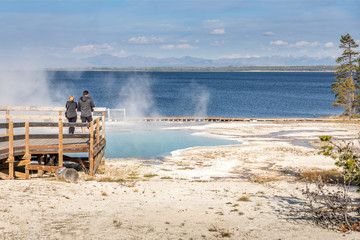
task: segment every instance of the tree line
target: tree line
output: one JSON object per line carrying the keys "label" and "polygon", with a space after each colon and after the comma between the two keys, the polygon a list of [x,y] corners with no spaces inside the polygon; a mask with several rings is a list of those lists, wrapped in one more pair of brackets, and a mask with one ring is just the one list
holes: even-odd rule
{"label": "tree line", "polygon": [[181,72],[249,72],[253,71],[266,72],[335,72],[336,68],[336,65],[317,65],[313,66],[235,66],[213,67],[100,67],[78,68],[67,68],[63,69],[59,68],[46,69],[52,71],[58,71],[62,70],[67,71],[158,71]]}

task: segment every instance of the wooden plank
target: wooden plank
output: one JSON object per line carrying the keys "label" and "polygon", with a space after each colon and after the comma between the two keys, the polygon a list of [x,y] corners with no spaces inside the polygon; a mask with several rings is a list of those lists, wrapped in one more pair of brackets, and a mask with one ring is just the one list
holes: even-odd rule
{"label": "wooden plank", "polygon": [[3,153],[8,153],[9,151],[9,149],[7,147],[6,149],[2,149],[0,150],[0,154]]}
{"label": "wooden plank", "polygon": [[63,123],[63,126],[66,127],[87,127],[90,125],[87,123]]}
{"label": "wooden plank", "polygon": [[96,160],[96,164],[94,168],[94,172],[95,174],[103,157],[105,153],[105,148],[103,148],[103,149],[99,155],[98,155]]}
{"label": "wooden plank", "polygon": [[[58,149],[59,147],[59,145],[34,145],[30,146],[30,149]],[[64,145],[63,143],[63,149],[70,148],[89,148],[89,145],[82,144],[74,145],[76,144],[72,145]]]}
{"label": "wooden plank", "polygon": [[29,170],[47,171],[54,172],[59,168],[61,167],[57,166],[53,166],[37,165],[32,165],[30,164],[26,166],[26,169]]}
{"label": "wooden plank", "polygon": [[102,129],[101,127],[102,133],[102,137],[105,138],[105,111],[103,111],[102,114]]}
{"label": "wooden plank", "polygon": [[9,137],[9,154],[7,162],[9,163],[9,173],[10,179],[14,179],[14,143],[13,126],[13,122],[11,121],[9,121],[9,127],[8,131]]}
{"label": "wooden plank", "polygon": [[[29,165],[30,163],[31,157],[30,152],[29,145],[30,147],[29,138],[29,121],[25,121],[25,153],[24,158],[25,160],[29,160]],[[30,180],[30,177],[29,170],[25,168],[25,173],[26,177],[24,177],[28,180]]]}
{"label": "wooden plank", "polygon": [[86,139],[84,138],[88,139],[89,138],[89,134],[63,134],[63,138],[67,138],[65,139],[71,138],[69,139],[74,138],[82,138]]}
{"label": "wooden plank", "polygon": [[[51,107],[33,106],[0,106],[0,111],[8,111],[6,110],[13,111],[50,111],[55,112],[62,111],[66,111],[66,108],[64,107]],[[99,107],[95,107],[94,110],[94,112],[101,112],[106,111],[106,108]]]}
{"label": "wooden plank", "polygon": [[58,134],[31,134],[30,137],[30,139],[56,139],[58,138]]}
{"label": "wooden plank", "polygon": [[[58,163],[60,167],[63,167],[63,123],[60,119],[59,121],[59,142],[58,149],[59,147],[58,154]],[[60,111],[59,114],[61,114]]]}
{"label": "wooden plank", "polygon": [[[30,139],[58,139],[59,134],[31,134],[30,137]],[[74,138],[88,138],[89,136],[89,134],[63,134],[63,138],[73,139]]]}
{"label": "wooden plank", "polygon": [[100,146],[96,148],[95,146],[94,148],[94,156],[96,156],[106,144],[106,142],[104,138],[99,145]]}
{"label": "wooden plank", "polygon": [[[47,115],[8,115],[9,119],[23,119],[21,120],[30,119],[34,119],[55,120],[62,119],[66,119],[66,117],[65,116]],[[7,116],[3,115],[0,115],[0,119],[6,119]]]}
{"label": "wooden plank", "polygon": [[0,138],[0,142],[7,142],[9,139],[9,137],[7,136],[1,136]]}
{"label": "wooden plank", "polygon": [[0,178],[1,178],[5,180],[11,180],[11,179],[10,175],[0,172]]}
{"label": "wooden plank", "polygon": [[57,144],[55,145],[33,145],[28,148],[32,149],[58,149],[58,145]]}
{"label": "wooden plank", "polygon": [[21,172],[15,171],[15,177],[22,178],[26,179],[26,174]]}
{"label": "wooden plank", "polygon": [[14,135],[14,140],[24,140],[25,139],[25,135]]}
{"label": "wooden plank", "polygon": [[58,123],[56,122],[30,122],[30,127],[56,127],[56,128],[58,127]]}
{"label": "wooden plank", "polygon": [[98,117],[96,120],[96,142],[98,143],[100,140],[100,120]]}
{"label": "wooden plank", "polygon": [[15,128],[24,128],[25,126],[25,122],[16,122],[18,123],[14,123],[13,126]]}
{"label": "wooden plank", "polygon": [[23,166],[31,163],[31,161],[29,160],[21,160],[17,162],[14,162],[14,166]]}
{"label": "wooden plank", "polygon": [[89,152],[89,156],[88,160],[89,158],[90,168],[90,175],[94,175],[94,171],[93,173],[94,167],[94,157],[93,153],[94,149],[93,150],[94,142],[94,123],[93,120],[90,124],[90,130],[89,128],[90,136]]}

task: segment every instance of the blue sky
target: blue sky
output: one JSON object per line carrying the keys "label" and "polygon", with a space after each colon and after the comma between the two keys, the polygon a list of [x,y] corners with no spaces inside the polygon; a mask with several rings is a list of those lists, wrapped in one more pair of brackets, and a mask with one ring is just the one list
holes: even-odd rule
{"label": "blue sky", "polygon": [[337,57],[340,53],[338,48],[340,36],[349,33],[356,40],[360,42],[360,1],[356,0],[97,0],[0,0],[0,58],[11,56],[38,56],[47,55],[61,57],[82,58],[104,53],[119,56],[135,55],[157,57],[181,57],[188,56],[212,59],[244,57],[285,56]]}

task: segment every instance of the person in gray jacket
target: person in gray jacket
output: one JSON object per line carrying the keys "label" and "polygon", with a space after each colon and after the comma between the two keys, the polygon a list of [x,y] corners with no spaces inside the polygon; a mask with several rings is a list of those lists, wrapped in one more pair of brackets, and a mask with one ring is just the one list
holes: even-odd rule
{"label": "person in gray jacket", "polygon": [[[77,118],[77,104],[78,103],[74,102],[74,96],[69,96],[68,100],[65,106],[66,108],[66,110],[65,115],[68,120],[69,123],[74,122],[76,122]],[[69,127],[69,134],[74,134],[75,130],[75,127]]]}
{"label": "person in gray jacket", "polygon": [[[81,113],[81,119],[82,123],[89,122],[93,121],[92,120],[92,112],[95,105],[92,99],[89,96],[88,97],[89,93],[86,89],[83,93],[83,95],[78,101],[78,111],[82,112]],[[84,135],[85,133],[85,127],[82,127],[82,131]]]}

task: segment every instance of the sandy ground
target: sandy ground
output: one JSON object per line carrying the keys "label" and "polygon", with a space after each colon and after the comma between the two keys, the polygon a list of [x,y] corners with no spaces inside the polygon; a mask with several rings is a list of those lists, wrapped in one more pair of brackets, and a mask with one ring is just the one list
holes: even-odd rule
{"label": "sandy ground", "polygon": [[[298,211],[303,210],[306,200],[302,193],[304,183],[296,179],[295,174],[308,168],[334,169],[333,160],[317,154],[318,150],[309,144],[316,144],[319,135],[330,135],[338,139],[355,139],[359,131],[359,124],[303,122],[305,123],[276,123],[249,122],[251,123],[217,123],[200,126],[186,127],[195,130],[202,135],[241,141],[243,144],[234,146],[200,147],[175,151],[173,155],[162,160],[120,159],[107,159],[105,174],[98,174],[95,179],[83,174],[78,184],[55,181],[53,177],[37,178],[30,180],[0,181],[0,239],[224,239],[360,239],[360,233],[356,232],[347,233],[319,228],[306,215]],[[358,192],[352,194],[358,197]]]}

